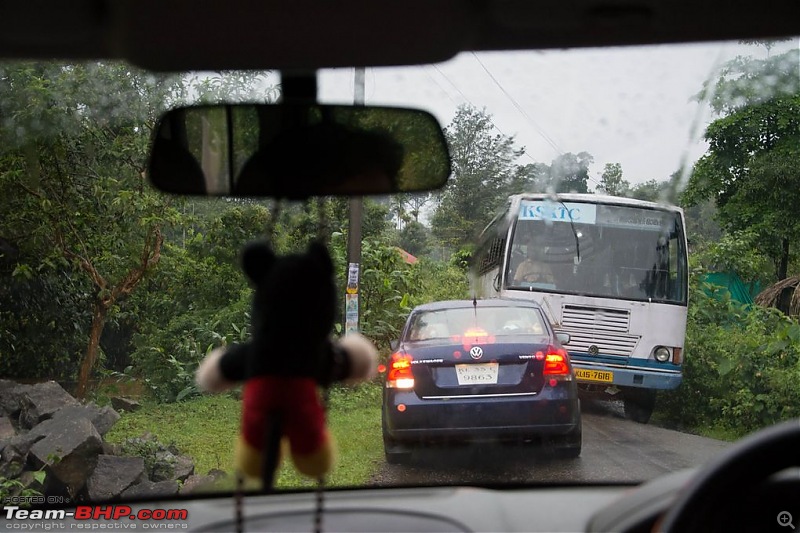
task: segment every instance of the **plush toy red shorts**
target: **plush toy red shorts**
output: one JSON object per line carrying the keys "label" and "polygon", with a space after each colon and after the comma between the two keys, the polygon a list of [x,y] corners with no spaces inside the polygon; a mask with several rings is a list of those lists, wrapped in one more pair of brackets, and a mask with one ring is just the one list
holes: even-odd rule
{"label": "plush toy red shorts", "polygon": [[272,376],[260,376],[248,380],[244,387],[242,429],[237,450],[237,464],[241,471],[252,478],[261,476],[262,460],[266,430],[272,416],[277,413],[281,418],[281,430],[290,447],[293,462],[299,472],[314,477],[323,475],[331,468],[333,461],[332,444],[325,423],[325,416],[316,381],[311,378]]}

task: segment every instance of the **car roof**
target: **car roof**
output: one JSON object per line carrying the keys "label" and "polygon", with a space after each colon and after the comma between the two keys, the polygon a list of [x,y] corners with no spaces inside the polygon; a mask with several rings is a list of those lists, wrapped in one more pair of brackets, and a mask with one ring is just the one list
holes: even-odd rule
{"label": "car roof", "polygon": [[306,0],[170,0],[72,0],[68,2],[28,0],[0,2],[0,18],[4,23],[0,38],[0,57],[83,60],[92,59],[125,59],[144,68],[164,71],[210,69],[303,69],[433,63],[446,60],[463,51],[478,51],[624,45],[779,37],[800,34],[800,1],[777,0],[765,5],[725,0],[493,0],[467,2],[462,0],[408,0],[401,2]]}
{"label": "car roof", "polygon": [[[515,307],[520,307],[542,309],[537,302],[529,300],[503,299],[498,298],[492,298],[488,299],[477,299],[477,306],[480,308],[491,308],[502,307],[506,308]],[[455,300],[439,301],[420,305],[414,309],[414,313],[420,312],[444,310],[448,309],[473,308],[473,299],[466,300]]]}

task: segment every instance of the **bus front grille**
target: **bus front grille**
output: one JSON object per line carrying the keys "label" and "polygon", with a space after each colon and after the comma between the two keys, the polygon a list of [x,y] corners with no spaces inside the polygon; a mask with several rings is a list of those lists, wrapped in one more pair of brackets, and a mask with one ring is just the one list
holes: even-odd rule
{"label": "bus front grille", "polygon": [[562,327],[565,329],[573,329],[581,331],[596,331],[604,333],[608,332],[623,333],[628,333],[629,327],[629,311],[625,310],[591,308],[571,305],[564,305],[562,311]]}
{"label": "bus front grille", "polygon": [[639,340],[638,336],[628,334],[629,324],[629,312],[625,310],[603,309],[570,305],[565,305],[562,310],[562,322],[559,330],[570,334],[569,351],[585,352],[591,354],[602,355],[631,356]]}

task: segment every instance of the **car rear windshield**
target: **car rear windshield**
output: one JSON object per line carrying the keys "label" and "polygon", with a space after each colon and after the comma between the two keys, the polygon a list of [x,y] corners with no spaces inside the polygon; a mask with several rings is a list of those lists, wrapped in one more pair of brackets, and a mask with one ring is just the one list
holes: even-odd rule
{"label": "car rear windshield", "polygon": [[455,337],[506,336],[525,334],[530,335],[544,335],[547,331],[541,314],[536,308],[522,307],[465,307],[417,312],[412,318],[406,337],[407,341],[417,341],[438,339],[448,341]]}

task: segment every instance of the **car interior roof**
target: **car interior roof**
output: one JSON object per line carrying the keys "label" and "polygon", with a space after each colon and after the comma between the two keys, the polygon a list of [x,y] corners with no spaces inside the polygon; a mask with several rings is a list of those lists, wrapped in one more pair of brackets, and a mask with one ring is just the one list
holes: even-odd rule
{"label": "car interior roof", "polygon": [[72,0],[68,2],[28,0],[0,3],[0,19],[5,23],[0,38],[0,56],[8,58],[123,59],[156,71],[211,69],[312,69],[330,67],[418,64],[444,61],[462,51],[478,51],[621,45],[780,37],[800,33],[800,2],[789,0],[760,3],[737,0],[465,0],[407,0],[403,2],[376,2],[372,0],[351,0],[345,4],[326,0],[202,0]]}

